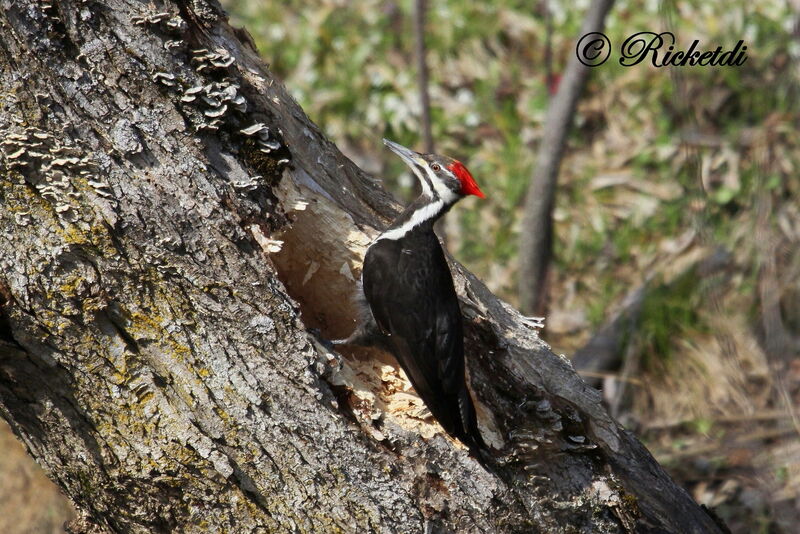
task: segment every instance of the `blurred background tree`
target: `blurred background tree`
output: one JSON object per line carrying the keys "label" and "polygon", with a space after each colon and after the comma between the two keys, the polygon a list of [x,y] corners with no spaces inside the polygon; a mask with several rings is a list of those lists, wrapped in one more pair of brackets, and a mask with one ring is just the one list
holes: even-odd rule
{"label": "blurred background tree", "polygon": [[[558,351],[577,355],[586,377],[601,386],[614,414],[640,435],[654,454],[701,502],[714,507],[736,533],[791,533],[800,521],[800,107],[800,3],[796,0],[738,0],[731,2],[618,0],[605,23],[615,55],[592,73],[578,106],[560,171],[554,211],[554,255],[550,269],[547,326],[542,336]],[[568,2],[508,0],[485,3],[451,0],[428,3],[425,22],[432,134],[438,151],[464,160],[489,198],[466,202],[447,218],[448,249],[508,302],[518,306],[519,236],[524,232],[522,206],[542,135],[547,107],[570,57],[590,0]],[[381,136],[422,149],[423,143],[413,24],[414,0],[305,1],[269,2],[225,0],[234,23],[247,28],[265,58],[309,115],[346,154],[404,200],[412,196],[413,180],[400,161],[382,148]],[[621,41],[636,31],[672,31],[683,50],[698,38],[701,49],[730,49],[743,38],[749,59],[742,67],[624,68],[615,60]],[[603,350],[611,357],[601,365],[592,365]]]}

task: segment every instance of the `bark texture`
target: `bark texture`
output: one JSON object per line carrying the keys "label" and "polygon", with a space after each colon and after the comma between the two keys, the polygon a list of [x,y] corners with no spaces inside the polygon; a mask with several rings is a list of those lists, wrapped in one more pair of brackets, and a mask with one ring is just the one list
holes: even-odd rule
{"label": "bark texture", "polygon": [[83,516],[73,530],[104,532],[632,532],[719,533],[712,519],[673,483],[642,446],[606,414],[597,392],[584,384],[564,358],[554,355],[518,313],[497,299],[475,278],[454,264],[467,325],[468,365],[484,434],[500,450],[480,463],[411,408],[418,405],[385,355],[331,354],[306,329],[314,326],[331,338],[350,333],[354,318],[350,301],[363,252],[373,234],[397,209],[387,194],[325,139],[246,43],[247,34],[231,28],[216,2],[0,0],[0,412],[41,465],[75,502]]}

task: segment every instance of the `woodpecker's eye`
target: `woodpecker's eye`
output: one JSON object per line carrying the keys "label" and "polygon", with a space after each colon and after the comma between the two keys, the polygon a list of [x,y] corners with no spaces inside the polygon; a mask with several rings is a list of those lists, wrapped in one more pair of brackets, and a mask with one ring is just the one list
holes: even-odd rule
{"label": "woodpecker's eye", "polygon": [[435,172],[439,172],[441,169],[440,165],[438,163],[434,163],[431,165],[431,169]]}

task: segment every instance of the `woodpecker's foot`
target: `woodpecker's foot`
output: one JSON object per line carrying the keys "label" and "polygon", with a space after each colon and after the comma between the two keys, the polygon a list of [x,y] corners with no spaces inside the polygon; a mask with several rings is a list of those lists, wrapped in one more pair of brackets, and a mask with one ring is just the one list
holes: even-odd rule
{"label": "woodpecker's foot", "polygon": [[319,329],[315,328],[309,328],[307,331],[316,338],[318,342],[324,346],[327,350],[332,352],[336,349],[335,345],[338,340],[329,340],[324,337]]}
{"label": "woodpecker's foot", "polygon": [[536,317],[522,316],[521,321],[523,324],[531,328],[540,329],[544,328],[545,317]]}
{"label": "woodpecker's foot", "polygon": [[384,339],[378,331],[374,330],[366,330],[362,328],[357,328],[347,339],[342,339],[332,340],[331,342],[334,346],[365,347],[375,347],[382,346],[380,342]]}

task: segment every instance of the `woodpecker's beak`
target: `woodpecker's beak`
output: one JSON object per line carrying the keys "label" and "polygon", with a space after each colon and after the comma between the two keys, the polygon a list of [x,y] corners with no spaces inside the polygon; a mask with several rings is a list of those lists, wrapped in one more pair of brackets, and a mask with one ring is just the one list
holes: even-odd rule
{"label": "woodpecker's beak", "polygon": [[388,140],[384,138],[383,141],[386,146],[395,153],[414,171],[419,165],[424,168],[427,164],[420,154],[409,149],[397,143]]}

